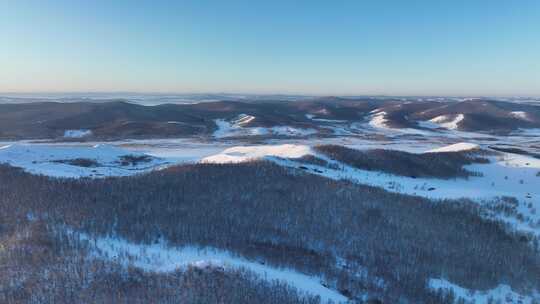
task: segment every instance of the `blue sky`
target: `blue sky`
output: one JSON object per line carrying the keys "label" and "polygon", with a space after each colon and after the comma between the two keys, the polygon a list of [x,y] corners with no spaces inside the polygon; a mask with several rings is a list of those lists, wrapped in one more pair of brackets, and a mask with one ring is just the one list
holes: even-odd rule
{"label": "blue sky", "polygon": [[120,91],[143,92],[207,92],[296,93],[330,95],[377,94],[396,95],[525,95],[540,96],[540,1],[458,1],[360,1],[100,1],[4,1],[0,1],[0,92],[101,92]]}

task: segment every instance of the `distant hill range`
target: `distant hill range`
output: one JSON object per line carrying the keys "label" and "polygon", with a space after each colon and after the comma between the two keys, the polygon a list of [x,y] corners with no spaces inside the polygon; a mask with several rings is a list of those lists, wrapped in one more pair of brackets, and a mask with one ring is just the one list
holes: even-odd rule
{"label": "distant hill range", "polygon": [[[366,128],[395,130],[410,129],[437,132],[452,130],[504,135],[521,129],[540,129],[540,105],[485,99],[476,99],[459,101],[439,100],[410,100],[402,98],[340,98],[336,97],[302,98],[295,100],[280,100],[277,95],[275,100],[233,100],[178,104],[162,104],[146,106],[124,100],[101,100],[97,102],[44,102],[0,104],[0,140],[90,138],[95,139],[158,138],[196,136],[212,136],[220,127],[218,122],[223,122],[230,128],[256,130],[263,128],[285,127],[317,131],[300,133],[312,136],[337,136],[331,129],[338,127],[346,129],[354,125],[356,131]],[[262,132],[252,134],[270,134]]]}

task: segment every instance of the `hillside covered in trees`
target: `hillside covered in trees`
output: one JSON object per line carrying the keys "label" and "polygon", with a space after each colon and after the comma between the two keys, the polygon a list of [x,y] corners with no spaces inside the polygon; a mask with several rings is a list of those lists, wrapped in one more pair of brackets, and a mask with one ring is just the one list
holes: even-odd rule
{"label": "hillside covered in trees", "polygon": [[481,206],[465,201],[431,201],[423,198],[387,192],[381,189],[340,181],[334,181],[260,161],[240,164],[202,164],[177,166],[143,175],[100,179],[54,179],[29,174],[8,166],[0,167],[0,301],[11,303],[70,303],[74,302],[131,303],[153,299],[161,303],[299,303],[317,303],[321,299],[296,291],[293,285],[263,280],[248,270],[214,267],[189,267],[166,273],[144,271],[129,263],[129,258],[99,259],[92,248],[92,241],[84,241],[72,231],[96,237],[119,238],[137,244],[165,243],[170,247],[194,246],[224,250],[248,260],[273,267],[291,269],[319,278],[323,285],[338,292],[352,302],[379,301],[386,303],[453,303],[454,295],[429,288],[429,279],[441,278],[471,290],[488,290],[503,284],[524,295],[540,289],[540,260],[538,240],[530,235],[513,232],[502,223],[484,219]]}

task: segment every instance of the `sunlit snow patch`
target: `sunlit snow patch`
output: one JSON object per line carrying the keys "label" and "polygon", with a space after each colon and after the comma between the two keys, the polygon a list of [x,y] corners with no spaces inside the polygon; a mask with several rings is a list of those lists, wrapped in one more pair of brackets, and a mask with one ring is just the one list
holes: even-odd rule
{"label": "sunlit snow patch", "polygon": [[78,130],[66,130],[64,133],[64,137],[67,138],[81,138],[86,137],[92,135],[92,131],[87,129],[82,129]]}
{"label": "sunlit snow patch", "polygon": [[464,151],[475,150],[480,148],[480,146],[476,144],[461,142],[463,143],[458,143],[447,146],[442,147],[426,151],[427,153],[448,152],[455,152]]}
{"label": "sunlit snow patch", "polygon": [[229,148],[216,155],[210,156],[205,158],[200,162],[207,163],[234,163],[243,162],[251,160],[263,158],[269,156],[275,156],[285,158],[298,158],[311,153],[309,146],[303,145],[285,144],[283,145],[269,145],[247,146],[241,146]]}
{"label": "sunlit snow patch", "polygon": [[370,126],[376,128],[383,129],[385,129],[389,128],[386,123],[387,123],[388,120],[385,117],[387,113],[383,111],[379,111],[381,112],[374,112],[373,115],[371,115],[369,123]]}
{"label": "sunlit snow patch", "polygon": [[247,124],[254,120],[255,118],[255,117],[250,115],[244,114],[240,114],[234,122],[233,120],[233,124],[238,126],[242,126]]}
{"label": "sunlit snow patch", "polygon": [[464,114],[458,114],[454,116],[452,115],[444,115],[438,116],[429,120],[429,122],[436,124],[443,128],[453,130],[457,130],[459,127],[460,122],[462,122],[465,117]]}
{"label": "sunlit snow patch", "polygon": [[262,127],[248,127],[246,126],[256,118],[253,116],[244,114],[240,114],[233,120],[229,121],[222,119],[216,119],[214,121],[218,129],[213,133],[213,137],[218,138],[240,137],[245,136],[253,136],[272,135],[294,137],[299,137],[311,135],[318,132],[314,129],[299,128],[288,126],[275,126],[270,128]]}
{"label": "sunlit snow patch", "polygon": [[[377,109],[370,112],[369,120],[367,124],[370,128],[377,131],[381,131],[388,134],[399,135],[429,135],[433,132],[412,128],[395,128],[388,125],[388,119],[385,117],[389,114],[387,112]],[[350,129],[355,130],[364,130],[365,124],[360,124],[354,123],[350,125]]]}
{"label": "sunlit snow patch", "polygon": [[514,111],[509,113],[516,118],[528,121],[530,120],[530,118],[526,112],[522,111]]}

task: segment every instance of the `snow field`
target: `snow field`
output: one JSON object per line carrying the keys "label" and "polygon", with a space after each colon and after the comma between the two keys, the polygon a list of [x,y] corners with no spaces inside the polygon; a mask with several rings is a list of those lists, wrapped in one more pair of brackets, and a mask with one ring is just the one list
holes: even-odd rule
{"label": "snow field", "polygon": [[213,134],[213,138],[223,138],[247,136],[276,135],[278,136],[301,137],[318,133],[315,129],[298,128],[289,126],[276,126],[268,128],[262,127],[246,127],[246,125],[255,119],[255,117],[247,114],[241,114],[231,121],[220,119],[214,120],[217,127],[217,129]]}
{"label": "snow field", "polygon": [[[29,173],[45,175],[55,177],[67,177],[71,178],[90,177],[123,176],[131,175],[148,171],[159,168],[167,163],[165,160],[153,157],[150,158],[148,162],[144,162],[134,165],[123,165],[120,163],[123,156],[144,156],[145,154],[129,151],[108,145],[82,146],[61,146],[57,145],[23,144],[14,144],[0,147],[0,163],[6,163],[15,167],[20,167]],[[69,164],[69,160],[82,159],[95,161],[98,165],[85,167]]]}

